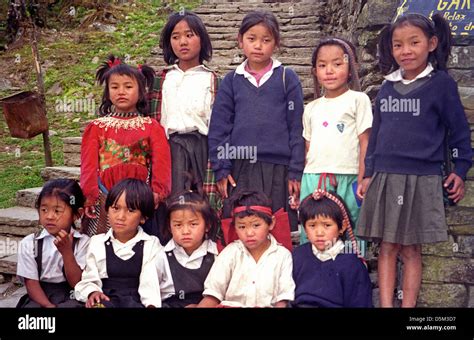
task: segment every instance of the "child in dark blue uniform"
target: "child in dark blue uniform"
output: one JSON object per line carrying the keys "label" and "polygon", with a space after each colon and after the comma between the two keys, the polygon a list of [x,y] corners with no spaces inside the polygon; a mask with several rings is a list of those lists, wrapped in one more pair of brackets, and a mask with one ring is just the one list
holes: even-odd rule
{"label": "child in dark blue uniform", "polygon": [[107,197],[105,205],[111,227],[107,233],[92,236],[85,267],[81,282],[76,285],[75,291],[77,300],[86,302],[86,307],[96,307],[102,305],[106,307],[161,307],[161,299],[159,285],[155,267],[158,255],[162,248],[158,239],[145,233],[140,225],[144,223],[146,218],[152,217],[154,207],[153,194],[150,188],[145,182],[135,179],[125,179],[113,187]]}
{"label": "child in dark blue uniform", "polygon": [[351,224],[344,201],[335,193],[317,189],[314,193],[303,200],[299,209],[300,221],[305,229],[309,242],[295,249],[293,253],[293,278],[296,285],[294,305],[298,307],[372,307],[372,287],[367,270],[362,261],[356,254],[344,252],[345,243],[340,239],[344,232]]}
{"label": "child in dark blue uniform", "polygon": [[204,286],[204,282],[213,264],[218,251],[214,240],[217,229],[217,216],[204,195],[189,191],[174,196],[169,200],[167,208],[167,222],[172,238],[164,247],[166,260],[161,261],[164,265],[157,265],[161,284],[161,293],[163,297],[163,307],[183,307],[201,302]]}

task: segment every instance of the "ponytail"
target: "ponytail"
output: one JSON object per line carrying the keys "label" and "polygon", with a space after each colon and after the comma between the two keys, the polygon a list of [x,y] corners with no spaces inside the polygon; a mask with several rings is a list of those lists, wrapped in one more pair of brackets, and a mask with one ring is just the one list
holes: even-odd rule
{"label": "ponytail", "polygon": [[451,52],[451,48],[453,44],[453,40],[450,28],[448,22],[443,18],[441,14],[435,14],[432,18],[433,23],[436,36],[438,39],[438,44],[436,49],[432,52],[433,58],[437,66],[436,68],[440,70],[447,70],[447,63]]}

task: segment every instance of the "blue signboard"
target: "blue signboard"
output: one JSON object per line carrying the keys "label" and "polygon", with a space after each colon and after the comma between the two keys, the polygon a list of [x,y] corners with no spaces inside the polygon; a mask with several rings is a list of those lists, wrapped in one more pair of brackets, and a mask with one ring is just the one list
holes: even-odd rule
{"label": "blue signboard", "polygon": [[401,0],[394,21],[399,16],[405,13],[418,13],[430,17],[437,13],[441,13],[445,19],[449,22],[453,36],[462,37],[474,36],[474,10],[471,6],[471,0]]}

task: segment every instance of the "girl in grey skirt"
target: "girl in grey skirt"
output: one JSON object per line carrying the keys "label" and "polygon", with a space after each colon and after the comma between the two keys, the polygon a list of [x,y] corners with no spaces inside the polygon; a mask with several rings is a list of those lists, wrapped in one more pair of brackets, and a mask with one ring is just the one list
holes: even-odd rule
{"label": "girl in grey skirt", "polygon": [[[451,46],[451,35],[449,26],[440,15],[434,15],[432,20],[418,14],[408,14],[401,17],[383,31],[379,45],[379,63],[384,73],[388,74],[376,98],[373,126],[365,161],[366,165],[364,179],[358,189],[358,196],[364,198],[357,227],[357,236],[381,242],[378,266],[381,307],[392,307],[396,275],[396,260],[399,252],[403,261],[403,294],[402,307],[415,307],[421,282],[422,263],[421,258],[421,244],[438,242],[447,240],[447,230],[443,203],[442,186],[446,187],[450,198],[457,202],[464,197],[464,180],[472,162],[469,127],[455,81],[446,73],[446,65]],[[455,165],[454,170],[443,183],[441,168],[444,156],[444,142],[446,138],[452,151]]]}

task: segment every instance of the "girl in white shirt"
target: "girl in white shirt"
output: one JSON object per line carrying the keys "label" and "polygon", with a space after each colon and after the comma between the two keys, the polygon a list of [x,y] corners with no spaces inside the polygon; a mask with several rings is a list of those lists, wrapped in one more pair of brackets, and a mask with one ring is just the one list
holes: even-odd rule
{"label": "girl in white shirt", "polygon": [[233,210],[233,224],[239,239],[228,245],[218,256],[204,284],[204,297],[197,307],[233,306],[238,307],[286,307],[288,302],[293,300],[295,286],[292,276],[292,260],[290,251],[277,243],[275,239],[270,233],[276,223],[271,208],[271,202],[264,193],[253,191],[237,191],[231,198]]}
{"label": "girl in white shirt", "polygon": [[152,216],[154,207],[153,194],[150,188],[145,182],[132,178],[123,180],[113,187],[106,198],[106,209],[111,226],[110,230],[104,234],[99,234],[92,237],[86,259],[86,267],[82,276],[82,280],[75,286],[76,299],[86,303],[86,307],[161,307],[161,299],[158,278],[156,274],[156,261],[159,253],[162,249],[158,239],[145,233],[140,226],[148,218]]}
{"label": "girl in white shirt", "polygon": [[[183,307],[199,303],[202,298],[205,280],[218,252],[215,240],[218,224],[218,219],[214,211],[211,207],[206,196],[196,192],[188,191],[173,196],[167,203],[167,222],[172,238],[166,245],[162,254],[164,261],[159,260],[158,265],[159,279],[161,283],[163,302],[163,307]],[[160,270],[165,262],[165,271]]]}
{"label": "girl in white shirt", "polygon": [[75,230],[74,221],[82,216],[83,210],[84,196],[78,183],[71,179],[58,179],[47,182],[39,194],[36,204],[38,210],[40,226],[44,227],[36,233],[28,235],[20,242],[18,254],[17,276],[25,284],[28,294],[22,297],[16,307],[29,308],[80,307],[80,304],[74,299],[73,288],[80,280],[85,264],[85,259],[89,238]]}
{"label": "girl in white shirt", "polygon": [[[217,84],[217,78],[214,72],[206,67],[203,63],[212,59],[212,47],[209,35],[201,19],[195,14],[188,11],[172,13],[162,31],[160,43],[163,50],[164,60],[169,67],[162,73],[161,115],[159,118],[169,140],[172,158],[172,195],[196,187],[200,190],[206,180],[206,171],[208,164],[208,155],[207,138],[212,104]],[[191,177],[184,175],[191,172]],[[194,184],[190,181],[192,176]]]}

